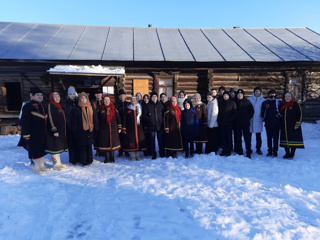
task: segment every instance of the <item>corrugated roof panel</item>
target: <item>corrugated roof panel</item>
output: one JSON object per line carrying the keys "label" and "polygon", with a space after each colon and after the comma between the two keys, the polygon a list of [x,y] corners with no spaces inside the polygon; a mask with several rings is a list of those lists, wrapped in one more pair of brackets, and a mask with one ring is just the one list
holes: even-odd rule
{"label": "corrugated roof panel", "polygon": [[242,29],[225,29],[225,32],[246,52],[256,61],[283,61],[282,59],[277,56],[260,43],[249,34]]}
{"label": "corrugated roof panel", "polygon": [[47,25],[39,24],[30,32],[19,42],[14,46],[7,51],[6,53],[2,55],[3,58],[10,59],[33,59],[39,52],[46,43],[50,40],[51,36],[55,34],[55,32],[59,29],[60,25]]}
{"label": "corrugated roof panel", "polygon": [[253,59],[244,51],[221,29],[202,29],[202,30],[210,41],[215,47],[223,57],[226,61],[253,61]]}
{"label": "corrugated roof panel", "polygon": [[298,35],[305,40],[310,43],[314,45],[319,48],[320,48],[320,34],[317,33],[307,28],[286,28],[290,31]]}
{"label": "corrugated roof panel", "polygon": [[62,26],[58,32],[54,35],[53,35],[51,40],[48,43],[36,57],[36,59],[48,59],[53,60],[51,59],[64,60],[68,60],[70,55],[71,54],[79,39],[85,28],[85,26],[69,25],[60,25]]}
{"label": "corrugated roof panel", "polygon": [[292,33],[284,28],[267,28],[268,31],[275,35],[283,41],[302,54],[314,61],[319,61],[320,59],[320,49],[315,47]]}
{"label": "corrugated roof panel", "polygon": [[125,27],[110,27],[109,35],[107,41],[104,54],[103,56],[103,60],[127,61],[132,61],[133,59],[133,28]]}
{"label": "corrugated roof panel", "polygon": [[189,50],[180,34],[178,29],[158,28],[157,30],[165,58],[166,61],[195,61],[195,60]]}
{"label": "corrugated roof panel", "polygon": [[1,33],[8,25],[13,24],[9,22],[0,22],[0,35]]}
{"label": "corrugated roof panel", "polygon": [[71,60],[101,60],[102,58],[104,49],[106,42],[107,37],[110,27],[96,26],[88,26],[78,42],[74,50],[69,58]]}
{"label": "corrugated roof panel", "polygon": [[12,23],[5,29],[0,33],[0,56],[4,54],[7,51],[13,46],[18,43],[19,40],[33,28],[36,24],[28,23]]}
{"label": "corrugated roof panel", "polygon": [[180,29],[180,31],[186,43],[196,60],[197,61],[201,62],[220,61],[224,61],[224,60],[201,31],[200,29]]}
{"label": "corrugated roof panel", "polygon": [[134,60],[137,61],[164,61],[163,53],[162,52],[156,30],[155,28],[135,28],[134,31]]}
{"label": "corrugated roof panel", "polygon": [[280,57],[285,61],[304,61],[309,60],[308,58],[296,51],[280,40],[274,36],[264,29],[244,29],[249,33],[269,49],[279,56]]}

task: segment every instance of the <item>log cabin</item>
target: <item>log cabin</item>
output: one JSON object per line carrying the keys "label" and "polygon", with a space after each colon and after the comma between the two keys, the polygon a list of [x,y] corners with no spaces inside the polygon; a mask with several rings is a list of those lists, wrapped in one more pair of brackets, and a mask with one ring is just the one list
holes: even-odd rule
{"label": "log cabin", "polygon": [[320,35],[307,27],[297,28],[256,28],[204,29],[170,28],[94,26],[54,24],[7,22],[0,22],[0,125],[15,125],[18,117],[22,102],[29,99],[29,88],[35,86],[40,87],[47,98],[52,91],[58,91],[62,97],[66,97],[68,87],[72,85],[79,92],[88,92],[93,99],[95,88],[102,87],[104,93],[111,95],[115,101],[119,89],[125,90],[128,99],[138,91],[147,94],[154,90],[159,93],[166,92],[169,97],[184,89],[190,98],[198,91],[204,100],[209,89],[224,86],[228,89],[232,87],[245,89],[246,97],[250,96],[256,86],[261,86],[265,98],[269,89],[275,89],[280,99],[286,91],[292,92],[303,107],[304,121],[315,121],[320,119]]}

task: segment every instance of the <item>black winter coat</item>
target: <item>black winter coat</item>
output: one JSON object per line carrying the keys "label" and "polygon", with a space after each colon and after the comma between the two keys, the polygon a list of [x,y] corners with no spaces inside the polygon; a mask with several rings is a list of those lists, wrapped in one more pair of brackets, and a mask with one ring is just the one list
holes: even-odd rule
{"label": "black winter coat", "polygon": [[[283,117],[281,125],[280,146],[289,148],[290,147],[300,148],[304,148],[301,126],[302,117],[302,113],[300,105],[296,102],[294,102],[291,108],[287,108],[280,113],[284,116]],[[295,126],[300,127],[296,129],[295,130]]]}
{"label": "black winter coat", "polygon": [[[63,109],[61,109],[56,106],[52,104],[48,104],[48,118],[49,116],[47,127],[48,125],[47,134],[47,142],[45,152],[53,154],[57,154],[62,152],[67,151],[68,145],[67,133],[66,128],[66,117]],[[58,138],[54,136],[55,132],[59,134]]]}
{"label": "black winter coat", "polygon": [[121,145],[120,144],[120,140],[118,130],[121,130],[122,128],[121,122],[120,115],[116,109],[115,110],[114,115],[110,123],[110,125],[107,121],[107,113],[104,107],[99,107],[97,110],[97,114],[99,125],[99,130],[96,134],[95,147],[96,150],[107,151],[114,151],[120,149]]}
{"label": "black winter coat", "polygon": [[235,119],[237,115],[237,108],[236,104],[233,100],[227,99],[229,100],[220,100],[222,101],[218,102],[219,106],[218,121],[219,127],[232,127],[234,123]]}
{"label": "black winter coat", "polygon": [[130,102],[124,101],[125,102],[117,101],[115,105],[117,110],[118,110],[119,113],[121,118],[121,121],[123,121],[123,118],[125,114],[126,109],[130,104]]}
{"label": "black winter coat", "polygon": [[157,101],[156,103],[155,103],[151,101],[145,106],[143,117],[143,118],[145,125],[148,129],[148,131],[154,132],[152,131],[158,131],[163,130],[163,104]]}
{"label": "black winter coat", "polygon": [[181,123],[176,121],[176,115],[173,109],[170,108],[165,112],[164,117],[164,127],[165,131],[169,131],[170,132],[164,134],[164,146],[165,150],[176,151],[183,151],[183,147],[181,131]]}
{"label": "black winter coat", "polygon": [[64,109],[67,121],[67,131],[72,131],[72,118],[75,110],[78,105],[78,99],[76,98],[73,100],[71,100],[68,96],[67,98],[62,104],[63,109]]}
{"label": "black winter coat", "polygon": [[281,126],[281,119],[282,117],[280,113],[280,110],[282,106],[282,103],[277,99],[272,100],[268,99],[262,103],[261,110],[261,115],[264,119],[266,129],[267,128],[278,128],[278,130]]}
{"label": "black winter coat", "polygon": [[195,137],[194,142],[197,143],[204,143],[208,142],[207,133],[207,113],[206,104],[202,103],[200,104],[198,104],[194,105],[194,110],[196,111],[199,122],[199,129],[198,133]]}
{"label": "black winter coat", "polygon": [[23,107],[22,115],[21,119],[22,131],[21,135],[26,139],[30,139],[27,141],[28,149],[29,159],[37,159],[42,157],[46,155],[45,150],[46,143],[47,123],[47,110],[46,106],[42,103],[37,102],[32,100]]}
{"label": "black winter coat", "polygon": [[194,138],[198,133],[199,129],[199,122],[198,117],[195,110],[191,109],[183,109],[185,110],[181,111],[181,132],[183,136],[183,137],[188,136],[190,139],[190,136],[193,140]]}
{"label": "black winter coat", "polygon": [[235,126],[238,128],[249,127],[250,123],[250,119],[252,118],[254,114],[254,110],[253,106],[249,100],[244,98],[240,100],[238,99],[236,100],[237,110],[237,116],[235,122]]}

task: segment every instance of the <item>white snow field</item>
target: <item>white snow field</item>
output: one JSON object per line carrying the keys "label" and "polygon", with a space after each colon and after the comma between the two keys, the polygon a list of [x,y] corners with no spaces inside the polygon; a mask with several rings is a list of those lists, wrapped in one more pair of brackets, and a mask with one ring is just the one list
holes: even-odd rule
{"label": "white snow field", "polygon": [[[139,161],[131,161],[125,157],[117,158],[115,163],[104,164],[102,157],[95,157],[92,165],[86,167],[69,165],[67,169],[60,172],[53,170],[42,175],[33,175],[26,151],[22,148],[16,147],[20,136],[0,136],[0,240],[60,240],[64,239],[115,240],[176,240],[254,239],[259,240],[291,239],[316,240],[320,238],[320,124],[303,123],[302,127],[306,149],[297,149],[294,160],[283,160],[284,151],[281,147],[277,158],[266,157],[266,138],[263,132],[263,157],[253,153],[251,159],[236,155],[225,157],[211,155],[197,155],[186,160],[183,153],[177,159],[167,158],[153,160],[149,157]],[[51,155],[46,155],[46,165],[52,167]],[[62,157],[63,163],[68,163],[68,156],[65,152]],[[252,140],[254,151],[255,139]]]}

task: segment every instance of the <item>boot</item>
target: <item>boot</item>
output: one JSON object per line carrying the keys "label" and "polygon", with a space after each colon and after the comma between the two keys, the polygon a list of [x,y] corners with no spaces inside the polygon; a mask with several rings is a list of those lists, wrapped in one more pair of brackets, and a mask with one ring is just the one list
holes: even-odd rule
{"label": "boot", "polygon": [[251,153],[247,153],[246,156],[247,158],[251,159]]}
{"label": "boot", "polygon": [[136,160],[136,156],[135,152],[130,152],[130,158],[133,162],[134,161]]}
{"label": "boot", "polygon": [[61,163],[61,161],[60,154],[54,154],[56,155],[51,155],[53,162],[53,169],[59,171],[60,171],[67,167],[66,165]]}
{"label": "boot", "polygon": [[50,168],[45,167],[44,164],[44,157],[43,157],[39,159],[38,158],[40,168],[43,172],[47,172],[50,171]]}
{"label": "boot", "polygon": [[109,163],[111,161],[110,158],[110,152],[106,152],[105,157],[104,163]]}
{"label": "boot", "polygon": [[256,153],[259,155],[263,155],[263,154],[260,148],[257,148]]}
{"label": "boot", "polygon": [[285,152],[287,153],[283,156],[284,159],[288,159],[290,156],[289,148],[285,148]]}
{"label": "boot", "polygon": [[38,174],[43,174],[43,172],[40,168],[39,159],[35,159],[33,160],[34,164],[32,171],[33,173]]}
{"label": "boot", "polygon": [[139,151],[135,152],[136,154],[136,159],[137,161],[142,160],[141,156]]}
{"label": "boot", "polygon": [[268,152],[266,156],[272,156],[272,151],[268,150]]}
{"label": "boot", "polygon": [[111,151],[109,152],[110,156],[110,161],[114,163],[115,162],[114,155],[114,151]]}
{"label": "boot", "polygon": [[157,153],[155,152],[152,156],[152,160],[155,160],[157,157]]}
{"label": "boot", "polygon": [[289,156],[289,159],[293,159],[293,156],[294,158],[296,148],[291,148],[291,152]]}

